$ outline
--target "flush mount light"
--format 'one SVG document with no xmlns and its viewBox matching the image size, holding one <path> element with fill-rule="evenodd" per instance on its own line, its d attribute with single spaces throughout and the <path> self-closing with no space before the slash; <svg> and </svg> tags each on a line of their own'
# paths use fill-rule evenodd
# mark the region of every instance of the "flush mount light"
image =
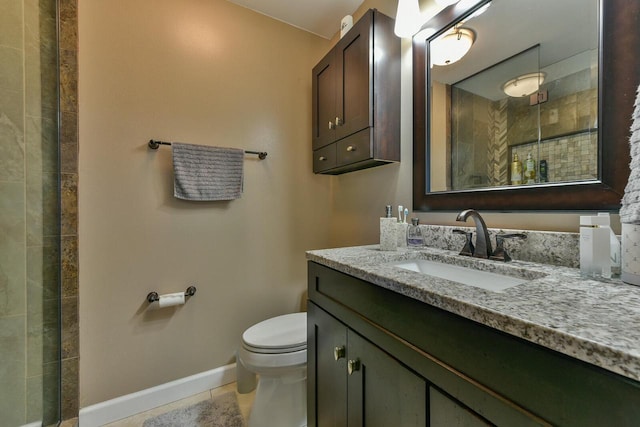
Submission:
<svg viewBox="0 0 640 427">
<path fill-rule="evenodd" d="M 399 0 L 397 9 L 394 32 L 398 37 L 409 38 L 418 32 L 423 23 L 418 0 Z"/>
<path fill-rule="evenodd" d="M 509 97 L 526 97 L 538 91 L 540 86 L 544 81 L 547 73 L 541 72 L 535 72 L 522 75 L 508 81 L 502 85 L 502 89 Z"/>
<path fill-rule="evenodd" d="M 430 49 L 431 63 L 435 65 L 444 66 L 452 64 L 458 61 L 468 53 L 474 43 L 475 35 L 472 30 L 463 28 L 454 28 L 453 30 L 439 37 L 430 44 Z"/>
</svg>

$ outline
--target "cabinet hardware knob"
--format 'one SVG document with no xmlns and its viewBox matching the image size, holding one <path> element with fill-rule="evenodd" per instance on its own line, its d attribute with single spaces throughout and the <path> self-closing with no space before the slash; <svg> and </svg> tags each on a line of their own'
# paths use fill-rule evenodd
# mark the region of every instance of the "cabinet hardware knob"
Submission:
<svg viewBox="0 0 640 427">
<path fill-rule="evenodd" d="M 356 371 L 359 371 L 360 369 L 360 360 L 358 359 L 352 360 L 354 359 L 350 359 L 347 364 L 348 370 L 348 374 L 351 375 Z"/>
<path fill-rule="evenodd" d="M 356 151 L 356 147 L 349 145 L 351 146 L 348 146 L 346 150 L 349 152 L 351 152 Z"/>
<path fill-rule="evenodd" d="M 329 121 L 328 124 L 328 128 L 329 130 L 333 130 L 334 128 L 335 127 L 333 122 L 331 121 Z"/>
<path fill-rule="evenodd" d="M 321 156 L 317 159 L 320 161 L 325 161 L 328 159 L 324 156 Z"/>
<path fill-rule="evenodd" d="M 341 126 L 343 125 L 343 121 L 338 117 L 336 117 L 335 122 L 335 126 Z"/>
<path fill-rule="evenodd" d="M 334 360 L 337 361 L 340 359 L 345 357 L 346 355 L 346 351 L 345 346 L 335 346 L 334 349 L 333 353 L 334 355 Z"/>
</svg>

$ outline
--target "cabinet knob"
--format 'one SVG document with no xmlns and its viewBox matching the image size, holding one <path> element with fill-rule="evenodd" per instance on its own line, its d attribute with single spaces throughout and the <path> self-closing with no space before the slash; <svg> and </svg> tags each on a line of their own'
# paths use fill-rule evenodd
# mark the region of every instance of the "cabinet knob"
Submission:
<svg viewBox="0 0 640 427">
<path fill-rule="evenodd" d="M 345 346 L 335 346 L 334 349 L 333 353 L 334 355 L 334 360 L 337 361 L 340 359 L 345 357 L 346 353 L 346 351 Z"/>
<path fill-rule="evenodd" d="M 342 126 L 344 122 L 338 117 L 337 116 L 335 120 L 335 124 L 336 128 L 338 126 Z"/>
<path fill-rule="evenodd" d="M 325 161 L 328 159 L 324 156 L 321 156 L 317 159 L 320 161 Z"/>
<path fill-rule="evenodd" d="M 349 146 L 345 149 L 349 152 L 351 152 L 356 151 L 356 147 L 349 145 L 351 146 Z"/>
<path fill-rule="evenodd" d="M 351 375 L 356 371 L 360 371 L 360 363 L 359 359 L 351 359 L 347 362 L 348 374 Z"/>
<path fill-rule="evenodd" d="M 335 127 L 334 123 L 331 121 L 329 121 L 328 124 L 328 128 L 329 130 L 333 130 Z"/>
</svg>

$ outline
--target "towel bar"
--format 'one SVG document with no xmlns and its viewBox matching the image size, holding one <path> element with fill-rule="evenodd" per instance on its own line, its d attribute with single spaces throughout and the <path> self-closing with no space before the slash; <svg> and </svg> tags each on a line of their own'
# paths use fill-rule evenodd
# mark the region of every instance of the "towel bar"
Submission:
<svg viewBox="0 0 640 427">
<path fill-rule="evenodd" d="M 156 301 L 159 301 L 159 295 L 157 292 L 153 291 L 148 294 L 146 300 L 150 303 L 152 303 Z M 186 289 L 185 293 L 185 297 L 190 297 L 196 294 L 196 287 L 194 286 L 190 286 Z"/>
<path fill-rule="evenodd" d="M 151 139 L 148 143 L 149 148 L 154 149 L 158 149 L 160 145 L 171 145 L 171 142 L 167 142 L 156 140 Z M 253 154 L 258 155 L 258 156 L 260 160 L 264 160 L 267 156 L 267 152 L 258 151 L 244 150 L 245 154 Z"/>
</svg>

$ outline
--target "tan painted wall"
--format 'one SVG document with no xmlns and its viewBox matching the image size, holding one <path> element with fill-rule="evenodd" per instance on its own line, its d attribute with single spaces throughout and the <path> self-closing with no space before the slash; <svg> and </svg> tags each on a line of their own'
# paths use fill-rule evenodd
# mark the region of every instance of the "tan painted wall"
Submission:
<svg viewBox="0 0 640 427">
<path fill-rule="evenodd" d="M 329 246 L 330 179 L 311 174 L 311 69 L 330 47 L 328 41 L 222 0 L 113 0 L 79 1 L 80 135 L 80 383 L 82 407 L 231 363 L 241 332 L 249 326 L 271 316 L 299 310 L 306 286 L 305 250 Z M 173 199 L 171 148 L 150 151 L 145 144 L 150 138 L 269 151 L 267 160 L 246 157 L 244 194 L 239 201 L 206 203 L 188 202 Z M 162 293 L 183 291 L 189 284 L 196 284 L 198 292 L 184 307 L 150 312 L 144 298 L 150 290 Z"/>
</svg>

